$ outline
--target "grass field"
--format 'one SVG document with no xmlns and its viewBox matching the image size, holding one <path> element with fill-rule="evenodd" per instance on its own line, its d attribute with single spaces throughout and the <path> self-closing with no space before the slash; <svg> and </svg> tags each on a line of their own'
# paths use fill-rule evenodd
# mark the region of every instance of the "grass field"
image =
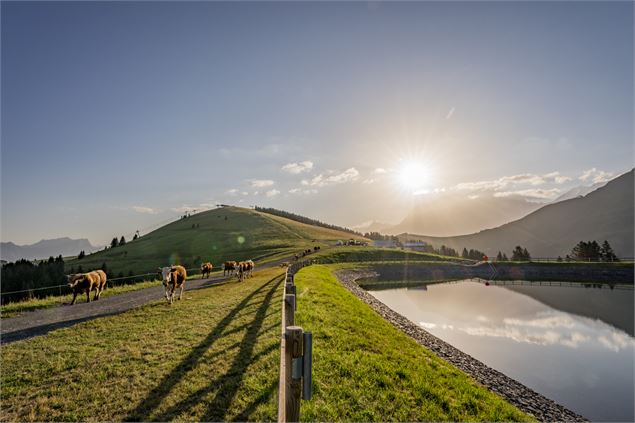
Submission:
<svg viewBox="0 0 635 423">
<path fill-rule="evenodd" d="M 198 266 L 201 262 L 210 261 L 217 267 L 224 261 L 253 259 L 261 263 L 283 257 L 313 245 L 332 243 L 336 241 L 355 237 L 348 233 L 302 223 L 249 209 L 234 207 L 225 207 L 196 214 L 188 218 L 171 223 L 122 246 L 88 255 L 80 260 L 70 260 L 66 262 L 66 272 L 77 271 L 80 264 L 85 272 L 98 268 L 105 262 L 110 273 L 116 275 L 121 271 L 125 276 L 131 271 L 135 274 L 152 271 L 157 267 L 172 264 L 182 264 L 189 268 Z"/>
<path fill-rule="evenodd" d="M 531 418 L 475 382 L 459 370 L 436 356 L 396 329 L 339 284 L 327 266 L 311 266 L 300 271 L 295 277 L 298 293 L 298 309 L 295 323 L 314 334 L 314 398 L 302 403 L 301 420 L 306 421 L 527 421 Z"/>
<path fill-rule="evenodd" d="M 259 271 L 244 283 L 231 282 L 201 290 L 186 292 L 183 300 L 170 306 L 161 300 L 116 316 L 97 319 L 52 332 L 47 335 L 1 346 L 2 372 L 0 376 L 2 405 L 0 412 L 0 421 L 79 421 L 186 420 L 217 421 L 230 420 L 271 421 L 276 419 L 282 280 L 281 268 Z"/>
<path fill-rule="evenodd" d="M 394 248 L 384 248 L 353 246 L 340 246 L 316 253 L 310 257 L 316 259 L 323 263 L 367 262 L 406 261 L 441 261 L 474 263 L 470 260 L 466 260 L 454 257 L 413 251 Z"/>
<path fill-rule="evenodd" d="M 276 419 L 282 280 L 282 271 L 278 268 L 257 272 L 254 278 L 242 283 L 233 282 L 186 293 L 184 300 L 170 306 L 161 300 L 116 316 L 98 319 L 55 331 L 43 336 L 0 347 L 3 371 L 0 375 L 1 421 L 134 421 L 138 420 L 271 421 Z M 314 399 L 302 403 L 302 420 L 334 421 L 497 420 L 528 420 L 526 416 L 399 332 L 337 283 L 326 266 L 315 266 L 303 270 L 298 276 L 298 323 L 314 333 Z"/>
</svg>

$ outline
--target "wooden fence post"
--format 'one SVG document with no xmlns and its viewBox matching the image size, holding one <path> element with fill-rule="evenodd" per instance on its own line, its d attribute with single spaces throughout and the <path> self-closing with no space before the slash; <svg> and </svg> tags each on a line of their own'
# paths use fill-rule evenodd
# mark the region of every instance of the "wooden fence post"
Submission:
<svg viewBox="0 0 635 423">
<path fill-rule="evenodd" d="M 296 297 L 292 294 L 286 294 L 284 297 L 284 305 L 285 309 L 284 314 L 284 327 L 286 328 L 290 326 L 295 326 L 295 303 Z"/>
<path fill-rule="evenodd" d="M 299 422 L 300 406 L 302 386 L 302 382 L 301 378 L 293 378 L 293 360 L 302 356 L 303 350 L 303 328 L 296 326 L 288 326 L 285 331 L 285 341 L 286 345 L 285 354 L 285 386 L 286 390 L 285 401 L 285 416 L 287 422 Z"/>
</svg>

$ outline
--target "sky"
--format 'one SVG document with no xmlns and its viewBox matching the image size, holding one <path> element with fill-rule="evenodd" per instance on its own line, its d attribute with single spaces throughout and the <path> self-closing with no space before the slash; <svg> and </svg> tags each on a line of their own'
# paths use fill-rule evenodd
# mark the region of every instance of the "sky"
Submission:
<svg viewBox="0 0 635 423">
<path fill-rule="evenodd" d="M 573 186 L 607 180 L 633 168 L 633 2 L 187 2 L 1 2 L 1 240 L 25 244 L 56 237 L 88 238 L 95 244 L 104 244 L 117 235 L 148 231 L 188 210 L 203 210 L 219 203 L 277 207 L 340 225 L 355 226 L 370 220 L 398 223 L 414 203 L 432 194 L 520 196 L 530 201 L 550 201 Z"/>
</svg>

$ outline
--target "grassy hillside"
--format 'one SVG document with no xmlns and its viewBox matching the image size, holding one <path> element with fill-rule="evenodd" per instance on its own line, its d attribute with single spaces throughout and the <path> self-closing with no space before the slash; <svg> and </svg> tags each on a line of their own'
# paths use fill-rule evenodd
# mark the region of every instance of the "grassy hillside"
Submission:
<svg viewBox="0 0 635 423">
<path fill-rule="evenodd" d="M 122 314 L 93 320 L 31 339 L 1 346 L 0 396 L 2 400 L 0 421 L 274 421 L 277 415 L 277 389 L 279 369 L 281 302 L 283 275 L 279 267 L 258 272 L 245 283 L 231 282 L 199 290 L 185 291 L 184 299 L 171 306 L 162 299 Z"/>
<path fill-rule="evenodd" d="M 393 326 L 343 287 L 326 266 L 313 266 L 302 269 L 296 276 L 298 307 L 296 314 L 296 324 L 313 333 L 314 363 L 314 398 L 302 404 L 301 421 L 527 421 L 532 419 L 496 395 L 479 385 L 465 374 L 420 345 Z"/>
<path fill-rule="evenodd" d="M 276 419 L 283 276 L 279 267 L 256 272 L 254 278 L 242 283 L 232 282 L 186 292 L 184 299 L 170 306 L 162 299 L 119 315 L 88 321 L 35 338 L 0 346 L 2 370 L 0 374 L 0 421 L 272 421 Z M 314 399 L 302 403 L 301 421 L 517 421 L 529 418 L 397 330 L 341 286 L 325 266 L 315 266 L 303 270 L 298 276 L 298 323 L 314 333 Z"/>
<path fill-rule="evenodd" d="M 66 263 L 67 272 L 77 271 L 79 264 L 84 271 L 100 267 L 104 261 L 110 274 L 117 275 L 120 271 L 126 275 L 131 271 L 135 274 L 153 271 L 156 267 L 174 264 L 182 264 L 188 267 L 197 267 L 201 262 L 210 261 L 218 268 L 223 261 L 252 259 L 258 261 L 270 260 L 292 254 L 296 251 L 318 244 L 324 245 L 339 240 L 354 238 L 351 234 L 330 229 L 306 224 L 276 216 L 238 207 L 226 207 L 200 213 L 164 226 L 134 241 L 129 241 L 126 245 L 89 255 L 80 260 L 71 260 Z"/>
</svg>

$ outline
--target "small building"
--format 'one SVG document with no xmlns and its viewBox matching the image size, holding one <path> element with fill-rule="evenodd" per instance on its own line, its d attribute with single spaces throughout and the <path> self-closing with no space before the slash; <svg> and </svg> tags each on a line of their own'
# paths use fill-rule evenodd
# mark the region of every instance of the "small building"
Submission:
<svg viewBox="0 0 635 423">
<path fill-rule="evenodd" d="M 388 239 L 390 240 L 375 240 L 373 241 L 373 245 L 374 247 L 385 248 L 395 248 L 399 245 L 397 245 L 397 241 L 393 239 Z"/>
</svg>

